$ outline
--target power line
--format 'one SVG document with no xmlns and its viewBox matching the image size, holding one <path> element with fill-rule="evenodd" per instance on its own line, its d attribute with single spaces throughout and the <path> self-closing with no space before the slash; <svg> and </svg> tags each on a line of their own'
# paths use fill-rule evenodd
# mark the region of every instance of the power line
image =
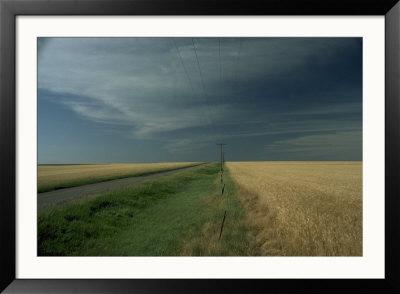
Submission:
<svg viewBox="0 0 400 294">
<path fill-rule="evenodd" d="M 206 92 L 204 80 L 200 64 L 197 53 L 197 49 L 194 40 L 194 38 L 192 38 L 192 42 L 195 54 L 198 67 L 201 79 L 202 86 L 203 88 L 204 96 L 206 101 L 207 107 L 207 113 L 210 113 L 210 109 L 209 111 L 210 105 L 207 96 L 207 92 Z M 207 119 L 210 120 L 210 117 L 208 116 L 207 115 Z M 210 125 L 210 121 L 208 122 Z"/>
<path fill-rule="evenodd" d="M 222 68 L 221 53 L 221 42 L 220 38 L 218 38 L 219 44 L 219 63 L 220 67 L 219 65 L 220 73 L 220 83 L 222 80 Z"/>
<path fill-rule="evenodd" d="M 174 38 L 172 38 L 174 44 L 180 59 L 182 66 L 184 69 L 184 71 L 187 77 L 191 87 L 194 93 L 196 94 L 195 87 L 194 89 L 193 83 L 188 73 L 187 69 L 185 65 L 179 49 Z"/>
<path fill-rule="evenodd" d="M 236 83 L 237 80 L 238 64 L 239 64 L 241 55 L 242 43 L 242 38 L 239 38 L 240 45 L 239 46 L 238 54 L 236 59 L 235 74 L 234 79 Z"/>
<path fill-rule="evenodd" d="M 223 103 L 223 99 L 222 97 L 224 93 L 224 89 L 222 85 L 222 67 L 221 50 L 221 38 L 218 38 L 218 54 L 219 72 L 219 82 L 220 86 L 216 92 L 218 98 L 218 102 L 221 106 Z"/>
<path fill-rule="evenodd" d="M 195 54 L 196 58 L 199 71 L 201 79 L 202 85 L 206 100 L 208 107 L 209 105 L 208 100 L 206 94 L 205 85 L 204 81 L 203 76 L 200 65 L 197 53 L 197 51 L 194 41 L 193 37 L 192 40 L 192 41 Z"/>
<path fill-rule="evenodd" d="M 189 82 L 191 88 L 194 94 L 194 95 L 198 96 L 197 91 L 196 91 L 191 78 L 186 67 L 179 49 L 174 38 L 172 38 L 174 45 L 176 49 L 181 62 L 183 68 Z M 202 110 L 203 114 L 204 115 L 208 118 L 207 119 L 208 126 L 211 132 L 210 122 L 210 119 L 207 110 L 207 113 L 204 113 L 204 110 Z M 207 103 L 208 105 L 208 100 Z M 193 42 L 193 39 L 192 40 Z"/>
</svg>

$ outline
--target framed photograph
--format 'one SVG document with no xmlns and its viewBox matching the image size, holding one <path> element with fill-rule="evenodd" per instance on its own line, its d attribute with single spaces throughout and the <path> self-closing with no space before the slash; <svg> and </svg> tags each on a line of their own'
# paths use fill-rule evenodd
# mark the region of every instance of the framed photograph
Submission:
<svg viewBox="0 0 400 294">
<path fill-rule="evenodd" d="M 267 1 L 263 3 L 231 1 L 40 1 L 1 1 L 1 171 L 1 290 L 8 292 L 104 292 L 109 293 L 162 292 L 230 292 L 242 285 L 251 291 L 267 289 L 278 292 L 319 290 L 328 287 L 335 292 L 369 290 L 379 292 L 398 292 L 397 224 L 399 163 L 400 5 L 397 0 L 373 1 Z"/>
</svg>

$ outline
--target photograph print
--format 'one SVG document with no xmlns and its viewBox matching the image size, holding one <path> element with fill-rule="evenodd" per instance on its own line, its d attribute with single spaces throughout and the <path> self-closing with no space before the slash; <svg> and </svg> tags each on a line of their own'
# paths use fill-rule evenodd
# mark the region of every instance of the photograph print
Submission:
<svg viewBox="0 0 400 294">
<path fill-rule="evenodd" d="M 363 256 L 362 130 L 363 84 L 363 38 L 340 37 L 53 37 L 37 37 L 37 127 L 38 131 L 37 180 L 37 256 Z"/>
</svg>

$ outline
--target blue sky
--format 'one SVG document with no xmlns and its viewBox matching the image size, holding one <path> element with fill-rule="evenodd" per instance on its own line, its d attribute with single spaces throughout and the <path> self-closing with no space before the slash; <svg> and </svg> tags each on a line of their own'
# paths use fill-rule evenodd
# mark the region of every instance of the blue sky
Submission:
<svg viewBox="0 0 400 294">
<path fill-rule="evenodd" d="M 38 163 L 93 163 L 191 161 L 219 161 L 219 148 L 215 143 L 228 143 L 224 148 L 226 161 L 309 160 L 362 160 L 362 38 L 190 38 L 38 38 Z"/>
</svg>

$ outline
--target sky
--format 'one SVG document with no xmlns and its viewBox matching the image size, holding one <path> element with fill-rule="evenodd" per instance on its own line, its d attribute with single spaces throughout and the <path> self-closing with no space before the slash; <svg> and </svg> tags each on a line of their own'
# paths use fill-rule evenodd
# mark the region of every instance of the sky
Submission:
<svg viewBox="0 0 400 294">
<path fill-rule="evenodd" d="M 220 148 L 216 143 L 224 143 L 225 161 L 319 161 L 362 160 L 362 38 L 175 38 L 38 38 L 38 164 L 71 163 L 129 163 L 191 161 L 220 161 Z"/>
</svg>

